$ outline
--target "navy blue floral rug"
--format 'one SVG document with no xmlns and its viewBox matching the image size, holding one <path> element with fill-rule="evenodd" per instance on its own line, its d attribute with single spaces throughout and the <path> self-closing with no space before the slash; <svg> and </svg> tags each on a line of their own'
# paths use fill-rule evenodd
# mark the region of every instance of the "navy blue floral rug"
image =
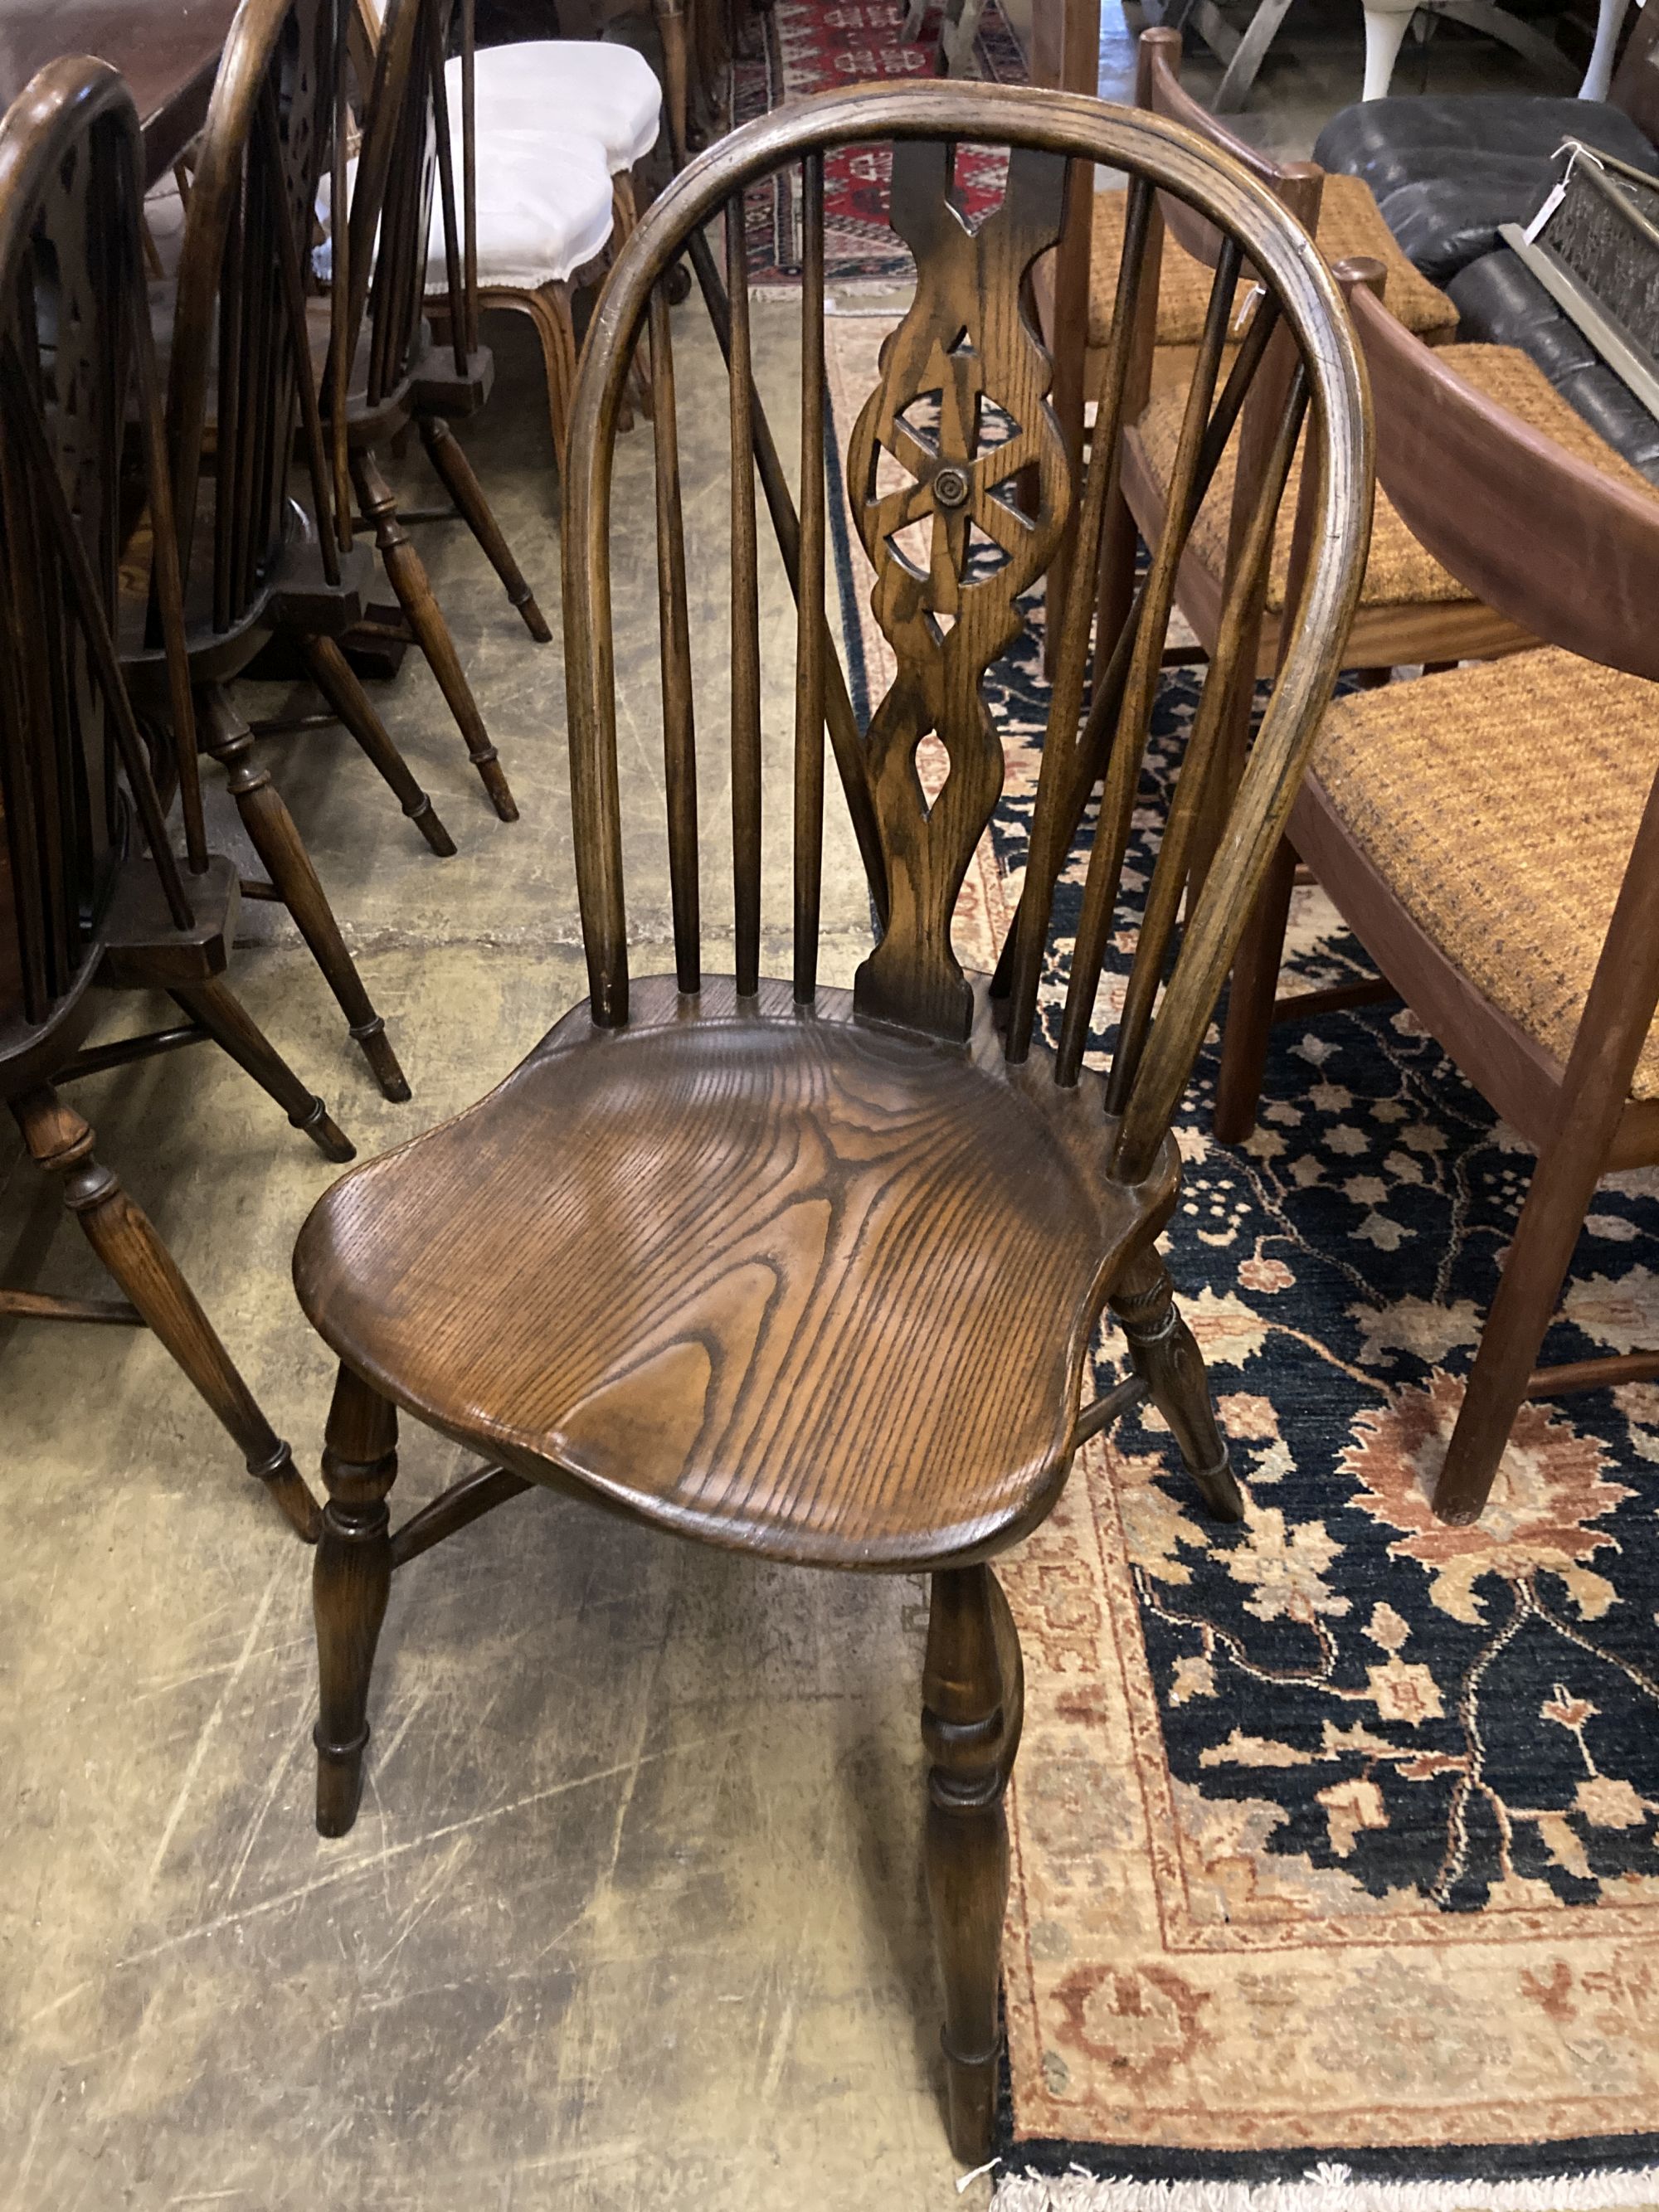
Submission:
<svg viewBox="0 0 1659 2212">
<path fill-rule="evenodd" d="M 1561 2206 L 1659 2200 L 1659 1391 L 1636 1385 L 1523 1409 L 1483 1522 L 1462 1530 L 1436 1522 L 1427 1500 L 1532 1164 L 1527 1152 L 1397 1000 L 1276 1030 L 1256 1134 L 1237 1150 L 1209 1138 L 1213 1036 L 1181 1120 L 1186 1183 L 1166 1248 L 1184 1310 L 1203 1347 L 1248 1508 L 1240 1528 L 1209 1522 L 1155 1414 L 1085 1449 L 1054 1518 L 1000 1566 L 1026 1653 L 1026 1730 L 1012 1797 L 1015 1875 L 1005 1960 L 1011 2077 L 1000 2169 L 1003 2212 L 1162 2204 Z M 1546 1357 L 1571 1358 L 1659 1341 L 1659 1174 L 1616 1176 L 1598 1193 Z M 989 966 L 1019 891 L 1047 699 L 1039 669 L 1041 612 L 991 684 L 1007 762 L 1004 798 L 963 896 L 956 942 L 965 964 Z M 1180 671 L 1165 680 L 1127 884 L 1132 900 L 1151 873 L 1171 759 L 1197 689 Z M 1322 893 L 1297 893 L 1291 969 L 1310 988 L 1370 972 Z M 854 680 L 878 696 L 885 679 L 854 555 L 843 554 L 842 610 Z M 1057 909 L 1053 973 L 1063 981 L 1091 823 L 1086 823 Z M 1135 939 L 1127 913 L 1096 1015 L 1109 1031 Z M 839 340 L 831 388 L 853 364 L 881 335 L 873 319 Z M 1098 1389 L 1121 1372 L 1121 1340 L 1099 1346 Z"/>
</svg>

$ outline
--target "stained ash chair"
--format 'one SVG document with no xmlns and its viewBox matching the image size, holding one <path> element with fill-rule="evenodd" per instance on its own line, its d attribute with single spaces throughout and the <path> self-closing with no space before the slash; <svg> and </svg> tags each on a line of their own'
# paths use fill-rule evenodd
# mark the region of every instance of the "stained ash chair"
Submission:
<svg viewBox="0 0 1659 2212">
<path fill-rule="evenodd" d="M 284 903 L 313 954 L 383 1094 L 407 1099 L 410 1089 L 309 855 L 228 688 L 279 631 L 294 640 L 327 704 L 375 766 L 434 854 L 453 853 L 453 842 L 340 651 L 338 639 L 359 617 L 372 563 L 368 550 L 349 545 L 349 512 L 335 501 L 344 472 L 343 441 L 331 458 L 325 443 L 309 355 L 305 270 L 319 177 L 343 126 L 343 21 L 332 0 L 242 0 L 228 35 L 198 152 L 176 282 L 160 296 L 167 355 L 167 428 L 198 731 L 217 761 L 267 878 L 244 884 L 245 895 Z M 124 628 L 123 654 L 131 681 L 145 695 L 165 699 L 165 661 L 144 621 L 143 563 L 137 561 Z M 291 459 L 296 443 L 304 457 L 307 510 Z"/>
<path fill-rule="evenodd" d="M 1196 1348 L 1154 1246 L 1180 1188 L 1170 1121 L 1342 654 L 1370 522 L 1367 400 L 1336 287 L 1271 197 L 1231 163 L 1156 118 L 1054 94 L 933 82 L 815 100 L 737 131 L 688 167 L 646 216 L 612 272 L 580 373 L 565 494 L 565 618 L 575 847 L 590 992 L 502 1085 L 467 1113 L 338 1183 L 305 1225 L 295 1258 L 301 1302 L 341 1362 L 324 1461 L 330 1492 L 315 1586 L 321 1686 L 317 1820 L 333 1836 L 356 1816 L 372 1660 L 393 1570 L 481 1512 L 533 1485 L 588 1498 L 647 1526 L 801 1565 L 933 1574 L 922 1725 L 931 1766 L 926 1856 L 945 1990 L 953 2143 L 981 2157 L 995 2099 L 999 1942 L 1008 1866 L 1001 1796 L 1018 1740 L 1023 1691 L 1014 1626 L 988 1563 L 1051 1510 L 1079 1442 L 1150 1395 L 1214 1512 L 1241 1511 Z M 1045 399 L 1051 368 L 1020 307 L 1029 268 L 1058 234 L 1069 162 L 1127 169 L 1140 236 L 1154 186 L 1188 200 L 1223 234 L 1218 302 L 1249 255 L 1296 355 L 1247 566 L 1188 744 L 1107 1076 L 1083 1065 L 1145 750 L 1181 543 L 1170 535 L 1083 716 L 1087 593 L 1074 604 L 1042 763 L 1024 902 L 998 976 L 964 975 L 950 945 L 956 896 L 1001 787 L 1002 749 L 981 692 L 987 667 L 1012 643 L 1073 501 L 1074 483 Z M 732 476 L 730 714 L 737 972 L 703 971 L 689 605 L 665 275 L 723 210 Z M 892 223 L 915 254 L 919 288 L 851 435 L 847 487 L 898 675 L 860 732 L 825 622 L 824 157 L 875 136 L 893 142 Z M 612 460 L 630 357 L 647 320 L 653 352 L 662 682 L 675 972 L 629 981 L 611 608 Z M 1321 466 L 1308 472 L 1310 559 L 1279 682 L 1201 899 L 1178 942 L 1176 920 L 1231 659 L 1304 414 Z M 797 590 L 793 975 L 761 974 L 762 702 L 756 478 Z M 756 397 L 741 204 L 747 185 L 799 163 L 805 216 L 799 511 Z M 884 932 L 849 993 L 817 981 L 825 732 L 867 855 Z M 1056 1048 L 1038 1036 L 1038 981 L 1076 798 L 1105 776 Z M 398 1408 L 489 1461 L 392 1534 Z M 1218 392 L 1220 309 L 1195 372 L 1182 472 L 1195 491 L 1241 399 Z M 952 141 L 1011 148 L 1006 203 L 973 231 L 951 202 Z M 1124 1329 L 1134 1373 L 1106 1397 L 1079 1402 L 1091 1339 L 1107 1307 Z M 1124 392 L 1137 258 L 1098 394 L 1105 453 Z M 949 753 L 949 777 L 930 809 L 914 760 L 930 731 Z M 1081 489 L 1081 543 L 1097 548 L 1109 472 L 1097 467 Z"/>
<path fill-rule="evenodd" d="M 368 75 L 361 151 L 349 173 L 343 155 L 336 158 L 325 206 L 349 209 L 344 226 L 331 216 L 328 314 L 313 314 L 314 348 L 325 427 L 349 456 L 350 480 L 401 609 L 403 623 L 429 665 L 498 818 L 516 821 L 519 810 L 428 576 L 376 453 L 413 424 L 434 470 L 533 639 L 550 642 L 551 633 L 449 423 L 481 409 L 493 385 L 493 357 L 478 339 L 477 230 L 471 103 L 465 100 L 457 128 L 447 100 L 445 55 L 453 27 L 459 29 L 465 58 L 471 56 L 471 8 L 452 0 L 389 0 L 362 63 Z M 438 343 L 429 316 L 428 235 L 434 225 L 442 240 L 444 343 Z"/>
<path fill-rule="evenodd" d="M 298 1533 L 315 1538 L 317 1505 L 154 1226 L 94 1153 L 94 1131 L 59 1092 L 76 1078 L 211 1037 L 242 1066 L 331 1160 L 350 1159 L 353 1147 L 250 1017 L 223 975 L 238 905 L 235 872 L 205 844 L 155 364 L 140 249 L 141 166 L 138 118 L 121 78 L 100 61 L 65 58 L 37 75 L 0 124 L 0 559 L 6 609 L 0 624 L 0 1086 L 34 1162 L 62 1180 L 64 1201 L 125 1297 L 109 1302 L 0 1289 L 0 1317 L 149 1325 L 218 1417 Z M 118 578 L 129 470 L 157 526 L 152 620 L 169 694 L 176 755 L 136 715 L 117 658 Z M 169 993 L 188 1018 L 183 1026 L 87 1046 L 109 989 Z M 176 785 L 185 836 L 182 864 L 169 839 L 164 800 Z"/>
<path fill-rule="evenodd" d="M 1425 349 L 1363 290 L 1353 301 L 1376 396 L 1381 477 L 1413 531 L 1485 599 L 1557 649 L 1393 684 L 1333 707 L 1240 956 L 1229 1004 L 1217 1134 L 1238 1141 L 1253 1125 L 1270 1023 L 1317 1010 L 1301 994 L 1276 995 L 1295 856 L 1304 856 L 1384 975 L 1453 1059 L 1540 1156 L 1433 1497 L 1442 1519 L 1468 1523 L 1482 1512 L 1522 1402 L 1659 1375 L 1659 1349 L 1542 1366 L 1539 1358 L 1595 1184 L 1605 1173 L 1659 1161 L 1659 495 L 1585 426 L 1526 356 L 1500 349 Z M 1484 387 L 1459 374 L 1459 356 L 1489 355 Z"/>
</svg>

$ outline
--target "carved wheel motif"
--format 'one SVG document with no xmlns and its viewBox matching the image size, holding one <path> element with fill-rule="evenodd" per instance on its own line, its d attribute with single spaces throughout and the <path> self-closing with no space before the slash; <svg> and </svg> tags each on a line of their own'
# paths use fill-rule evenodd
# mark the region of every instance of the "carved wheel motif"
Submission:
<svg viewBox="0 0 1659 2212">
<path fill-rule="evenodd" d="M 892 894 L 889 930 L 857 979 L 862 1010 L 957 1037 L 968 1034 L 970 996 L 950 945 L 950 918 L 966 866 L 1002 787 L 1001 743 L 980 694 L 984 672 L 1020 633 L 1019 597 L 1048 566 L 1065 524 L 1072 496 L 1064 445 L 1047 401 L 1051 365 L 1020 310 L 1025 270 L 1059 236 L 1065 169 L 1062 158 L 1027 151 L 1012 155 L 1005 204 L 973 230 L 949 198 L 951 149 L 923 143 L 894 148 L 891 224 L 915 254 L 919 284 L 911 309 L 883 351 L 883 382 L 863 407 L 850 441 L 847 475 L 853 514 L 877 577 L 871 605 L 899 661 L 896 682 L 872 716 L 866 738 Z M 915 770 L 916 747 L 934 732 L 947 751 L 951 775 L 930 811 Z"/>
</svg>

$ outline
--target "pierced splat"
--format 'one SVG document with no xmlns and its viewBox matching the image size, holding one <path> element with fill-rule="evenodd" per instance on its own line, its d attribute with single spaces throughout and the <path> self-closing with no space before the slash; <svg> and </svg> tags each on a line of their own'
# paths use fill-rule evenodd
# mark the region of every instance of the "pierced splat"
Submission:
<svg viewBox="0 0 1659 2212">
<path fill-rule="evenodd" d="M 933 142 L 896 145 L 893 154 L 892 225 L 915 254 L 919 284 L 910 312 L 882 349 L 882 382 L 862 410 L 850 441 L 848 470 L 852 512 L 877 576 L 871 605 L 899 662 L 895 684 L 874 712 L 865 739 L 890 884 L 890 925 L 856 980 L 860 1012 L 955 1039 L 969 1034 L 972 998 L 950 943 L 950 920 L 967 866 L 1002 787 L 1001 744 L 980 691 L 985 672 L 1019 634 L 1019 596 L 1046 568 L 1065 523 L 1071 493 L 1066 454 L 1047 401 L 1051 368 L 1020 310 L 1024 273 L 1060 234 L 1065 161 L 1041 152 L 1014 153 L 1003 206 L 972 231 L 948 198 L 951 149 Z M 915 768 L 917 745 L 936 732 L 950 762 L 950 775 L 930 810 Z"/>
</svg>

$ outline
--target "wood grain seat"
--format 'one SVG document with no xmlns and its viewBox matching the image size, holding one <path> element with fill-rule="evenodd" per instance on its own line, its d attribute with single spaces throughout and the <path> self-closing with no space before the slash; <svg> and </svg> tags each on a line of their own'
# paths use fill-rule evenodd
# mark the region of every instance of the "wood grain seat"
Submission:
<svg viewBox="0 0 1659 2212">
<path fill-rule="evenodd" d="M 1561 1065 L 1569 1058 L 1659 759 L 1659 697 L 1649 681 L 1551 648 L 1344 698 L 1329 709 L 1314 758 L 1316 788 L 1417 925 L 1498 1008 Z M 1659 1100 L 1659 1024 L 1654 1026 L 1637 1065 L 1631 1096 Z"/>
<path fill-rule="evenodd" d="M 1042 1510 L 1068 1464 L 1084 1347 L 1127 1241 L 1150 1217 L 1106 1177 L 1109 1133 L 1095 1083 L 1058 1091 L 1047 1056 L 1011 1067 L 983 1011 L 968 1050 L 853 1018 L 850 994 L 821 990 L 815 1009 L 795 1009 L 787 985 L 763 981 L 759 1000 L 739 1003 L 730 981 L 708 981 L 698 1000 L 661 977 L 638 983 L 627 1030 L 600 1031 L 579 1006 L 504 1084 L 471 1110 L 338 1182 L 313 1212 L 296 1251 L 295 1278 L 309 1317 L 342 1357 L 413 1412 L 528 1474 L 560 1468 L 645 1517 L 687 1533 L 799 1561 L 869 1565 L 951 1559 Z M 442 1188 L 444 1234 L 432 1236 L 432 1192 Z"/>
<path fill-rule="evenodd" d="M 1387 270 L 1387 298 L 1391 310 L 1413 331 L 1435 345 L 1450 339 L 1458 326 L 1458 310 L 1449 298 L 1414 268 L 1395 241 L 1363 179 L 1329 173 L 1323 179 L 1316 240 L 1329 263 L 1357 257 L 1376 258 Z M 1201 335 L 1213 271 L 1166 234 L 1160 271 L 1157 338 L 1159 346 L 1196 346 Z M 1122 252 L 1126 193 L 1110 191 L 1097 192 L 1091 205 L 1089 340 L 1091 348 L 1103 346 L 1109 335 Z"/>
</svg>

